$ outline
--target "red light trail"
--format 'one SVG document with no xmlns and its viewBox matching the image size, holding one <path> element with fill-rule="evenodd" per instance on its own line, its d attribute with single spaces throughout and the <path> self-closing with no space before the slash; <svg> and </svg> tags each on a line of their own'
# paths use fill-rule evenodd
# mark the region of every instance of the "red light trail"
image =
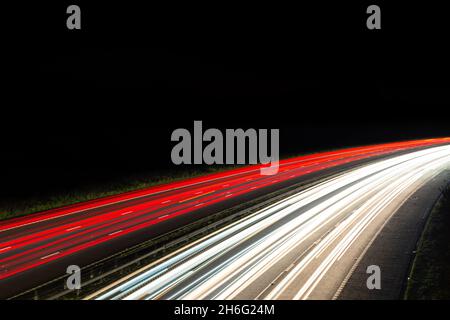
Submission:
<svg viewBox="0 0 450 320">
<path fill-rule="evenodd" d="M 255 165 L 153 187 L 56 209 L 0 222 L 0 280 L 7 278 L 33 268 L 112 240 L 137 231 L 152 227 L 176 217 L 181 217 L 202 208 L 260 190 L 265 187 L 271 186 L 315 172 L 363 159 L 416 148 L 442 144 L 450 142 L 450 138 L 441 138 L 374 145 L 313 154 L 280 161 L 280 169 L 277 174 L 269 176 L 260 175 L 260 169 L 264 165 Z"/>
</svg>

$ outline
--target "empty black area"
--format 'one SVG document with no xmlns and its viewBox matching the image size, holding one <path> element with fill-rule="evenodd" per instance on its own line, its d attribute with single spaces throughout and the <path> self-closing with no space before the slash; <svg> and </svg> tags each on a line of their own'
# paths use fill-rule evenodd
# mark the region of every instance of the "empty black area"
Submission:
<svg viewBox="0 0 450 320">
<path fill-rule="evenodd" d="M 6 94 L 2 101 L 1 156 L 2 197 L 21 197 L 76 189 L 89 184 L 101 184 L 151 171 L 160 174 L 178 169 L 170 162 L 171 132 L 178 127 L 192 129 L 194 120 L 203 120 L 205 128 L 280 128 L 281 154 L 287 155 L 380 142 L 450 135 L 448 120 L 449 64 L 447 12 L 441 4 L 426 2 L 377 2 L 382 10 L 382 30 L 367 30 L 365 10 L 370 3 L 313 2 L 293 5 L 268 3 L 251 4 L 172 3 L 165 5 L 103 1 L 59 1 L 52 3 L 16 2 L 6 17 L 8 28 L 4 47 L 9 59 L 5 59 Z M 82 30 L 67 30 L 65 10 L 69 4 L 79 4 L 82 11 Z"/>
</svg>

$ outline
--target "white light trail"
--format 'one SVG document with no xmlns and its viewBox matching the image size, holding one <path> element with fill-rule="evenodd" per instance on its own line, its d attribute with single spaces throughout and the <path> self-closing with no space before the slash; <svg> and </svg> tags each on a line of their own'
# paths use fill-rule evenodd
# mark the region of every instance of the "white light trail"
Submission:
<svg viewBox="0 0 450 320">
<path fill-rule="evenodd" d="M 225 299 L 242 298 L 289 299 L 308 299 L 338 263 L 344 271 L 347 267 L 344 260 L 352 249 L 368 245 L 368 239 L 363 235 L 370 235 L 374 227 L 381 226 L 381 222 L 389 218 L 393 211 L 419 187 L 450 166 L 450 146 L 439 146 L 377 161 L 336 176 L 256 212 L 198 241 L 155 265 L 151 265 L 143 272 L 98 295 L 96 299 Z M 258 283 L 264 280 L 269 284 L 276 279 L 276 283 L 265 287 L 266 292 L 257 291 Z M 273 274 L 276 268 L 284 270 L 282 274 Z M 296 256 L 299 249 L 303 250 Z"/>
</svg>

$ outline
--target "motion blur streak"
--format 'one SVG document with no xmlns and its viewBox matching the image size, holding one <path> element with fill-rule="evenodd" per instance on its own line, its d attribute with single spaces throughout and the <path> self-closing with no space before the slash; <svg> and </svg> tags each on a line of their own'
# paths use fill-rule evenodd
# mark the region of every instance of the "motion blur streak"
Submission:
<svg viewBox="0 0 450 320">
<path fill-rule="evenodd" d="M 104 299 L 322 299 L 332 299 L 354 263 L 385 223 L 401 204 L 416 190 L 443 170 L 450 168 L 450 146 L 438 146 L 374 162 L 338 175 L 254 213 L 148 266 L 131 276 L 97 293 L 89 298 Z"/>
<path fill-rule="evenodd" d="M 202 209 L 208 209 L 215 205 L 222 210 L 230 204 L 240 201 L 248 201 L 249 197 L 257 197 L 277 188 L 284 188 L 282 183 L 297 183 L 309 174 L 370 158 L 400 152 L 404 152 L 417 148 L 429 147 L 450 142 L 450 138 L 439 138 L 374 145 L 320 153 L 282 160 L 277 174 L 270 176 L 264 176 L 260 174 L 261 165 L 250 166 L 127 193 L 0 222 L 0 280 L 11 278 L 36 269 L 36 267 L 58 262 L 62 265 L 69 258 L 77 254 L 79 263 L 83 265 L 102 259 L 150 239 L 159 233 L 168 232 L 192 222 L 192 214 Z M 44 272 L 39 272 L 39 281 L 47 281 L 61 275 L 59 271 L 50 267 Z M 108 253 L 99 246 L 109 243 Z M 203 216 L 212 213 L 203 211 Z"/>
</svg>

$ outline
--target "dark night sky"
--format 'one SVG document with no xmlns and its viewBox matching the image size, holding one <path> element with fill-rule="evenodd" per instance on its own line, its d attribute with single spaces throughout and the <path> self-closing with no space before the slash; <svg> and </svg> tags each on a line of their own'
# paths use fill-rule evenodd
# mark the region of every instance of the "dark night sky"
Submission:
<svg viewBox="0 0 450 320">
<path fill-rule="evenodd" d="M 39 192 L 68 189 L 84 184 L 146 171 L 170 169 L 171 131 L 178 127 L 192 128 L 193 120 L 203 120 L 205 127 L 232 128 L 281 128 L 281 153 L 286 154 L 307 152 L 323 149 L 406 139 L 450 135 L 450 126 L 446 113 L 448 109 L 449 67 L 445 20 L 430 14 L 444 14 L 413 6 L 382 5 L 383 29 L 377 32 L 365 31 L 365 6 L 348 4 L 293 7 L 255 6 L 250 7 L 172 6 L 168 8 L 118 4 L 101 5 L 74 1 L 81 4 L 83 29 L 78 33 L 65 30 L 65 3 L 43 5 L 21 13 L 20 26 L 11 33 L 8 92 L 12 97 L 4 104 L 1 130 L 2 156 L 2 195 L 20 197 Z M 422 23 L 411 24 L 420 15 Z M 37 12 L 42 13 L 41 19 L 33 18 Z"/>
</svg>

